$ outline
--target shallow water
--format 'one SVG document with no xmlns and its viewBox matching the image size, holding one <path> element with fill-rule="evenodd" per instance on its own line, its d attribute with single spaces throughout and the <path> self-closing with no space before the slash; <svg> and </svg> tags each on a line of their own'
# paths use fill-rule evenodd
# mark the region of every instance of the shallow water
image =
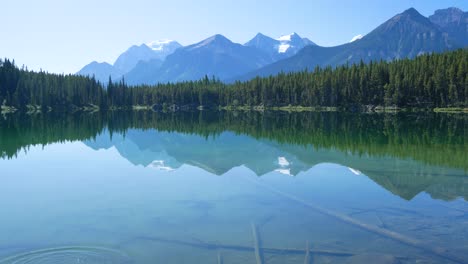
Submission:
<svg viewBox="0 0 468 264">
<path fill-rule="evenodd" d="M 110 116 L 77 115 L 64 117 L 46 116 L 9 116 L 0 121 L 0 170 L 0 263 L 256 263 L 254 229 L 258 232 L 258 251 L 261 263 L 304 263 L 306 256 L 306 242 L 311 248 L 309 263 L 468 263 L 468 156 L 466 142 L 467 118 L 462 115 L 347 115 L 335 113 L 275 114 L 222 114 L 198 113 L 179 114 L 135 114 Z"/>
</svg>

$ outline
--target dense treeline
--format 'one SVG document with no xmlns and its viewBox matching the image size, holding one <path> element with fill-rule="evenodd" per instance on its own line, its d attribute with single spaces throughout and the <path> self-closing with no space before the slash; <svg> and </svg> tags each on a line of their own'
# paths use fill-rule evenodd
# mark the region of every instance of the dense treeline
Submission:
<svg viewBox="0 0 468 264">
<path fill-rule="evenodd" d="M 468 169 L 467 156 L 468 151 L 467 132 L 468 117 L 463 114 L 453 115 L 438 113 L 429 113 L 421 115 L 399 114 L 348 114 L 332 112 L 277 113 L 267 112 L 203 111 L 171 112 L 167 113 L 147 111 L 99 111 L 101 112 L 67 114 L 53 113 L 34 115 L 22 114 L 6 115 L 4 119 L 0 119 L 0 157 L 13 157 L 21 150 L 33 145 L 41 145 L 68 140 L 81 140 L 92 139 L 102 133 L 119 133 L 124 134 L 130 129 L 149 129 L 199 135 L 205 137 L 215 137 L 221 133 L 228 131 L 270 141 L 274 144 L 287 144 L 319 149 L 332 149 L 347 153 L 362 155 L 399 157 L 403 159 L 408 158 L 423 161 L 429 164 Z M 314 156 L 306 155 L 308 159 Z"/>
<path fill-rule="evenodd" d="M 193 107 L 203 106 L 207 107 L 230 106 L 319 106 L 347 108 L 364 105 L 410 107 L 468 107 L 468 50 L 459 50 L 453 52 L 422 55 L 413 60 L 406 59 L 389 62 L 384 61 L 341 66 L 337 67 L 317 68 L 310 72 L 284 73 L 266 78 L 256 78 L 250 81 L 225 84 L 213 78 L 206 77 L 202 80 L 171 84 L 145 85 L 130 87 L 126 85 L 124 80 L 114 82 L 110 79 L 107 88 L 91 77 L 52 74 L 41 72 L 35 73 L 24 68 L 20 69 L 8 60 L 0 61 L 0 101 L 2 105 L 25 109 L 28 105 L 57 108 L 67 108 L 93 106 L 98 106 L 104 109 L 111 108 L 127 108 L 138 105 L 151 106 L 166 106 L 173 105 Z"/>
<path fill-rule="evenodd" d="M 25 108 L 27 105 L 34 106 L 61 108 L 68 108 L 72 106 L 101 105 L 103 106 L 106 101 L 106 95 L 101 84 L 97 82 L 94 78 L 72 75 L 51 74 L 42 71 L 36 72 L 29 71 L 25 68 L 20 69 L 15 66 L 14 62 L 8 60 L 0 61 L 0 104 L 21 108 Z"/>
</svg>

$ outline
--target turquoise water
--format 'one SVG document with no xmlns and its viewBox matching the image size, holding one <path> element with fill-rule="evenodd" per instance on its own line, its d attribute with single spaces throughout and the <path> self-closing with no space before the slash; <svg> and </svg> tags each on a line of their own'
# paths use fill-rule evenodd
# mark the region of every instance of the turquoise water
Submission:
<svg viewBox="0 0 468 264">
<path fill-rule="evenodd" d="M 468 156 L 466 142 L 466 116 L 419 116 L 378 115 L 372 116 L 308 113 L 265 118 L 261 114 L 215 117 L 191 113 L 190 117 L 174 114 L 160 114 L 151 119 L 134 116 L 117 127 L 115 119 L 75 116 L 66 119 L 37 117 L 5 117 L 0 124 L 0 146 L 3 157 L 0 161 L 0 263 L 259 263 L 415 263 L 468 263 Z M 300 120 L 301 126 L 291 127 L 291 120 Z M 306 243 L 311 253 L 306 257 Z"/>
</svg>

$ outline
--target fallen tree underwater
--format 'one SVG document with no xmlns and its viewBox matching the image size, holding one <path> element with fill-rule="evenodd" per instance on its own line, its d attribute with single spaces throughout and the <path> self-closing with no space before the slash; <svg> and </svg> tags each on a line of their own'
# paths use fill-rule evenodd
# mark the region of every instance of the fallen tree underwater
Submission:
<svg viewBox="0 0 468 264">
<path fill-rule="evenodd" d="M 255 246 L 249 246 L 229 244 L 217 243 L 212 243 L 200 241 L 187 241 L 183 240 L 171 239 L 161 237 L 151 236 L 140 236 L 134 239 L 151 241 L 155 242 L 164 243 L 175 244 L 185 246 L 205 249 L 210 250 L 218 250 L 222 249 L 227 250 L 254 252 L 256 250 Z M 307 254 L 307 249 L 289 248 L 262 247 L 258 249 L 265 253 L 280 254 L 280 255 L 289 254 L 293 254 L 302 255 Z M 347 257 L 356 255 L 357 254 L 349 252 L 343 251 L 339 251 L 320 249 L 309 249 L 310 254 L 323 255 L 328 256 Z"/>
<path fill-rule="evenodd" d="M 393 240 L 419 249 L 434 255 L 459 264 L 467 264 L 468 260 L 456 256 L 447 249 L 442 247 L 435 247 L 427 244 L 422 241 L 409 237 L 400 233 L 362 222 L 347 215 L 324 208 L 302 199 L 291 194 L 287 193 L 265 184 L 259 180 L 253 180 L 247 177 L 245 178 L 260 187 L 282 197 L 300 204 L 322 214 L 333 218 L 361 229 Z"/>
</svg>

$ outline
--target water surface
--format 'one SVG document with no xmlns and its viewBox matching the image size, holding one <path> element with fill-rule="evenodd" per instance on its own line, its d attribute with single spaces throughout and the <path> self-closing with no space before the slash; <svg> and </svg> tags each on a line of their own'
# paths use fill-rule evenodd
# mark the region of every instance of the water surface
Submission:
<svg viewBox="0 0 468 264">
<path fill-rule="evenodd" d="M 468 180 L 467 117 L 463 115 L 427 114 L 261 113 L 209 112 L 167 113 L 135 112 L 104 113 L 63 115 L 53 114 L 4 116 L 0 122 L 0 260 L 4 263 L 257 263 L 255 247 L 262 263 L 450 263 L 468 263 Z M 306 243 L 312 252 L 306 257 Z"/>
</svg>

